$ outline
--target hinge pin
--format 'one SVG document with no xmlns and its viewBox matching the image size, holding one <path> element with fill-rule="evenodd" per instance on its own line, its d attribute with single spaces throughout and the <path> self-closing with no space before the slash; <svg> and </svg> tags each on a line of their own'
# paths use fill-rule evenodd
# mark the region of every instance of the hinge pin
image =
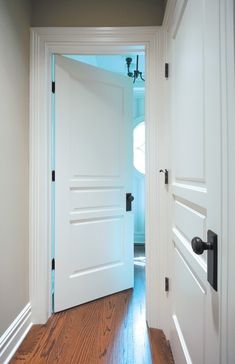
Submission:
<svg viewBox="0 0 235 364">
<path fill-rule="evenodd" d="M 168 79 L 169 75 L 169 64 L 167 63 L 165 63 L 165 78 Z"/>
<path fill-rule="evenodd" d="M 165 292 L 169 292 L 169 278 L 167 277 L 165 277 Z"/>
<path fill-rule="evenodd" d="M 55 81 L 52 81 L 52 92 L 54 95 L 55 91 Z"/>
</svg>

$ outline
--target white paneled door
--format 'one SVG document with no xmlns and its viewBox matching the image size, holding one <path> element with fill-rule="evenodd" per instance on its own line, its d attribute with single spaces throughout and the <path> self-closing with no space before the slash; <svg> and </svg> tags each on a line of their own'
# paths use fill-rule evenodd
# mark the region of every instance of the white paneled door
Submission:
<svg viewBox="0 0 235 364">
<path fill-rule="evenodd" d="M 219 275 L 216 288 L 216 259 L 215 250 L 211 250 L 216 244 L 214 238 L 207 232 L 210 230 L 217 234 L 220 248 L 221 228 L 221 153 L 220 127 L 221 123 L 220 94 L 220 61 L 219 0 L 189 0 L 187 1 L 177 1 L 174 23 L 170 39 L 171 47 L 172 112 L 172 143 L 173 147 L 172 182 L 172 214 L 171 264 L 172 268 L 171 283 L 171 295 L 172 309 L 170 341 L 176 364 L 218 364 L 220 360 L 219 318 L 220 294 Z M 198 237 L 194 242 L 194 252 L 191 242 L 194 237 Z M 221 252 L 219 248 L 218 261 L 218 269 Z M 203 245 L 201 240 L 211 245 Z M 202 252 L 205 247 L 210 249 Z"/>
<path fill-rule="evenodd" d="M 131 211 L 126 211 L 126 193 L 132 193 L 131 179 L 132 163 L 132 81 L 126 77 L 96 68 L 62 56 L 56 56 L 55 77 L 56 81 L 55 102 L 55 159 L 56 163 L 55 200 L 55 282 L 54 305 L 55 312 L 59 311 L 129 288 L 133 286 L 133 215 Z"/>
</svg>

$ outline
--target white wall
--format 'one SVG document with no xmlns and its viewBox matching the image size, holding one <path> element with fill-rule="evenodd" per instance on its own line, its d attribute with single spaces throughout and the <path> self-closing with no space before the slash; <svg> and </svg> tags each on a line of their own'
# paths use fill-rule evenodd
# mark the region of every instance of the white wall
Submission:
<svg viewBox="0 0 235 364">
<path fill-rule="evenodd" d="M 0 0 L 0 101 L 0 192 L 1 196 L 0 201 L 0 337 L 29 301 L 28 282 L 28 156 L 28 120 L 29 98 L 29 37 L 30 15 L 30 5 L 28 0 Z"/>
<path fill-rule="evenodd" d="M 167 0 L 68 0 L 32 0 L 32 26 L 146 26 L 160 25 L 162 23 L 165 4 Z"/>
</svg>

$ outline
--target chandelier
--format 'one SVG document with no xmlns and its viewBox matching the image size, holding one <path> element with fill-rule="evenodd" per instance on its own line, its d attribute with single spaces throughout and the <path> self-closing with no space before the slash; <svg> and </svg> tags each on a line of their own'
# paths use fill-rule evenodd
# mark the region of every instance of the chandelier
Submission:
<svg viewBox="0 0 235 364">
<path fill-rule="evenodd" d="M 127 76 L 131 77 L 132 79 L 133 77 L 133 83 L 135 83 L 136 79 L 138 79 L 139 76 L 142 81 L 145 81 L 143 77 L 142 76 L 142 72 L 139 71 L 139 57 L 137 54 L 136 61 L 136 70 L 135 68 L 134 72 L 130 72 L 130 67 L 132 62 L 132 58 L 131 57 L 127 57 L 126 59 L 127 69 Z"/>
</svg>

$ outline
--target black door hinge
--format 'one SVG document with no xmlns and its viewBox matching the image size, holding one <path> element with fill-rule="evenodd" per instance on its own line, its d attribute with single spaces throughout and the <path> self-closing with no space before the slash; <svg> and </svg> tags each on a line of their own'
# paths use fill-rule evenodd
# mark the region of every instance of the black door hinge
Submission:
<svg viewBox="0 0 235 364">
<path fill-rule="evenodd" d="M 165 277 L 165 292 L 169 292 L 169 278 L 167 277 Z"/>
<path fill-rule="evenodd" d="M 55 170 L 52 170 L 52 182 L 56 181 L 55 180 Z"/>
<path fill-rule="evenodd" d="M 51 264 L 51 270 L 55 270 L 55 260 L 53 257 Z"/>
<path fill-rule="evenodd" d="M 55 91 L 55 81 L 52 81 L 52 92 L 54 95 Z"/>
<path fill-rule="evenodd" d="M 165 63 L 165 78 L 168 79 L 169 75 L 169 64 L 167 63 Z"/>
</svg>

